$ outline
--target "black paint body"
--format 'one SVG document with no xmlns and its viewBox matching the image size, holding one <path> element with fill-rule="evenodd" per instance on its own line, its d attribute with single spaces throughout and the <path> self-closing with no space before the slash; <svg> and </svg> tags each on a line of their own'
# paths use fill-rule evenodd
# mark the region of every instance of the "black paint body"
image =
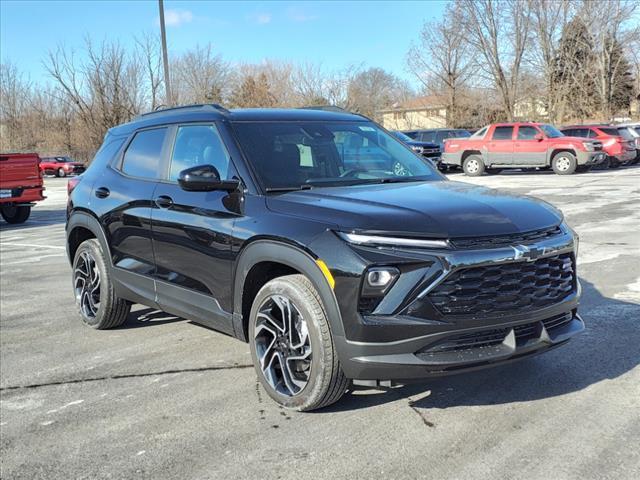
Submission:
<svg viewBox="0 0 640 480">
<path fill-rule="evenodd" d="M 270 268 L 285 273 L 296 271 L 308 276 L 322 297 L 342 366 L 349 378 L 374 381 L 417 378 L 474 369 L 544 351 L 562 343 L 584 327 L 576 312 L 579 290 L 574 264 L 572 291 L 551 306 L 477 315 L 445 315 L 433 307 L 424 291 L 459 269 L 525 261 L 511 246 L 475 250 L 397 248 L 356 245 L 345 242 L 335 232 L 353 232 L 394 237 L 440 239 L 505 237 L 557 227 L 559 234 L 536 244 L 543 256 L 576 251 L 573 233 L 563 225 L 560 212 L 545 202 L 435 177 L 435 181 L 338 187 L 265 194 L 234 135 L 234 122 L 291 120 L 369 122 L 366 118 L 344 113 L 308 110 L 241 110 L 228 112 L 209 105 L 151 114 L 109 131 L 102 149 L 69 197 L 67 229 L 69 254 L 72 258 L 79 240 L 94 235 L 108 253 L 118 294 L 129 300 L 165 310 L 246 340 L 248 309 L 257 290 L 251 279 L 263 278 Z M 164 178 L 157 181 L 129 178 L 118 169 L 124 152 L 135 131 L 159 125 L 168 125 L 169 133 L 159 166 L 168 172 L 168 159 L 177 124 L 215 123 L 231 158 L 232 175 L 242 181 L 239 191 L 188 192 Z M 517 345 L 509 340 L 470 353 L 464 349 L 431 352 L 431 347 L 464 335 L 531 324 L 540 330 L 538 337 L 520 338 Z M 402 273 L 391 289 L 373 309 L 365 310 L 359 302 L 364 273 L 373 266 L 394 266 Z M 547 318 L 567 314 L 568 321 L 546 339 L 542 326 Z M 336 282 L 333 290 L 315 261 L 321 259 L 328 267 Z M 251 276 L 261 270 L 260 278 Z"/>
</svg>

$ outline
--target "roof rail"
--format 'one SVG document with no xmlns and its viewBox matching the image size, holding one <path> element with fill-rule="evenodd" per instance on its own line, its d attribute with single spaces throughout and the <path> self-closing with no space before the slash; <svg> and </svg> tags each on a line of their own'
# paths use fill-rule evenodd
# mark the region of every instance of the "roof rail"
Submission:
<svg viewBox="0 0 640 480">
<path fill-rule="evenodd" d="M 299 109 L 316 110 L 324 111 L 343 112 L 352 113 L 340 107 L 333 105 L 319 105 L 317 106 L 306 106 L 298 107 Z"/>
<path fill-rule="evenodd" d="M 168 112 L 169 111 L 185 109 L 192 108 L 205 107 L 209 107 L 214 109 L 224 114 L 229 114 L 230 112 L 225 108 L 218 104 L 211 103 L 213 104 L 194 104 L 184 105 L 173 107 L 160 107 L 153 111 L 141 114 L 136 118 L 140 118 L 155 114 Z"/>
</svg>

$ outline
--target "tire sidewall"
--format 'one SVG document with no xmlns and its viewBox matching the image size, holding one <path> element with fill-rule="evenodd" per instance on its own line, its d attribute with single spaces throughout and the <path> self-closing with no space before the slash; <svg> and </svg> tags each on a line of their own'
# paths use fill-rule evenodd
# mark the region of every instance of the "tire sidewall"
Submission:
<svg viewBox="0 0 640 480">
<path fill-rule="evenodd" d="M 577 161 L 575 155 L 569 152 L 562 152 L 557 154 L 553 157 L 552 166 L 554 173 L 561 175 L 567 175 L 572 174 L 576 171 L 577 167 Z M 560 170 L 557 165 L 557 162 L 562 158 L 567 158 L 570 162 L 570 167 L 566 170 Z"/>
<path fill-rule="evenodd" d="M 94 328 L 99 328 L 102 321 L 102 317 L 104 316 L 105 306 L 108 299 L 108 291 L 111 286 L 107 283 L 110 281 L 100 246 L 95 239 L 84 241 L 77 249 L 74 257 L 73 266 L 72 285 L 74 296 L 76 300 L 76 306 L 82 319 L 83 323 Z M 75 295 L 75 272 L 81 253 L 87 251 L 93 258 L 99 271 L 100 279 L 100 306 L 94 318 L 90 318 L 85 315 Z"/>
<path fill-rule="evenodd" d="M 469 155 L 464 161 L 462 166 L 464 173 L 468 176 L 481 176 L 485 170 L 485 166 L 482 158 L 478 155 Z M 478 170 L 475 172 L 468 172 L 468 163 L 472 161 L 473 160 L 478 161 Z"/>
<path fill-rule="evenodd" d="M 317 397 L 321 394 L 322 378 L 327 372 L 329 354 L 321 341 L 320 320 L 312 312 L 312 308 L 306 295 L 293 283 L 289 281 L 284 276 L 268 282 L 257 294 L 252 306 L 249 321 L 249 341 L 252 359 L 260 383 L 269 396 L 278 403 L 288 408 L 303 410 L 313 403 Z M 254 340 L 258 309 L 270 295 L 281 295 L 287 297 L 296 307 L 306 321 L 309 332 L 312 351 L 312 359 L 308 383 L 301 391 L 294 396 L 290 397 L 281 394 L 271 387 L 265 378 L 260 368 Z M 325 322 L 326 318 L 324 307 L 320 304 Z"/>
<path fill-rule="evenodd" d="M 66 177 L 66 173 L 63 168 L 59 168 L 57 171 L 57 176 L 61 178 L 62 178 Z"/>
</svg>

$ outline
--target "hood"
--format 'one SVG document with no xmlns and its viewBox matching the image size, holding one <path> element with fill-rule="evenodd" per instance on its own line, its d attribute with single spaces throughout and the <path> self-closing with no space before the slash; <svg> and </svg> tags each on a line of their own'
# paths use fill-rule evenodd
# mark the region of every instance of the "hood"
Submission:
<svg viewBox="0 0 640 480">
<path fill-rule="evenodd" d="M 366 185 L 314 189 L 267 196 L 267 205 L 272 211 L 326 223 L 342 230 L 375 232 L 387 234 L 441 238 L 470 237 L 518 233 L 551 227 L 559 224 L 562 220 L 561 212 L 542 200 L 511 194 L 488 188 L 459 182 L 443 181 Z"/>
</svg>

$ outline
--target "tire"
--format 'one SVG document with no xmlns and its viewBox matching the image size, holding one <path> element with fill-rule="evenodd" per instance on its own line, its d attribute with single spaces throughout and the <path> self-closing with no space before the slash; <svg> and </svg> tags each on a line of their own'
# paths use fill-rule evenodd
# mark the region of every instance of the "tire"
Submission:
<svg viewBox="0 0 640 480">
<path fill-rule="evenodd" d="M 63 168 L 59 168 L 56 173 L 56 176 L 61 178 L 66 177 L 66 173 L 64 169 Z"/>
<path fill-rule="evenodd" d="M 485 166 L 481 156 L 477 155 L 469 155 L 464 161 L 462 166 L 464 173 L 468 176 L 481 176 L 485 170 Z"/>
<path fill-rule="evenodd" d="M 343 372 L 337 355 L 326 313 L 319 295 L 311 283 L 305 276 L 297 274 L 273 279 L 262 287 L 254 300 L 249 319 L 249 340 L 251 352 L 258 379 L 270 397 L 284 407 L 301 411 L 309 411 L 325 407 L 338 401 L 347 389 L 348 381 Z M 294 329 L 279 321 L 285 317 L 284 311 L 289 312 L 289 325 L 296 324 Z M 282 360 L 289 368 L 282 368 Z"/>
<path fill-rule="evenodd" d="M 576 156 L 569 152 L 564 151 L 558 153 L 553 157 L 552 162 L 552 168 L 554 172 L 559 175 L 569 175 L 575 173 L 577 166 Z"/>
<path fill-rule="evenodd" d="M 3 206 L 0 211 L 2 217 L 7 223 L 14 224 L 20 224 L 25 222 L 29 218 L 31 210 L 31 206 Z"/>
<path fill-rule="evenodd" d="M 72 278 L 76 304 L 83 322 L 89 326 L 99 330 L 112 328 L 122 325 L 125 321 L 132 305 L 127 301 L 116 296 L 108 267 L 107 260 L 99 242 L 95 239 L 90 239 L 83 242 L 78 248 L 74 257 Z M 96 284 L 96 272 L 97 274 L 97 286 Z M 95 291 L 97 287 L 97 295 Z"/>
<path fill-rule="evenodd" d="M 621 166 L 621 162 L 615 157 L 610 157 L 609 168 L 610 169 L 616 169 L 620 167 Z"/>
</svg>

